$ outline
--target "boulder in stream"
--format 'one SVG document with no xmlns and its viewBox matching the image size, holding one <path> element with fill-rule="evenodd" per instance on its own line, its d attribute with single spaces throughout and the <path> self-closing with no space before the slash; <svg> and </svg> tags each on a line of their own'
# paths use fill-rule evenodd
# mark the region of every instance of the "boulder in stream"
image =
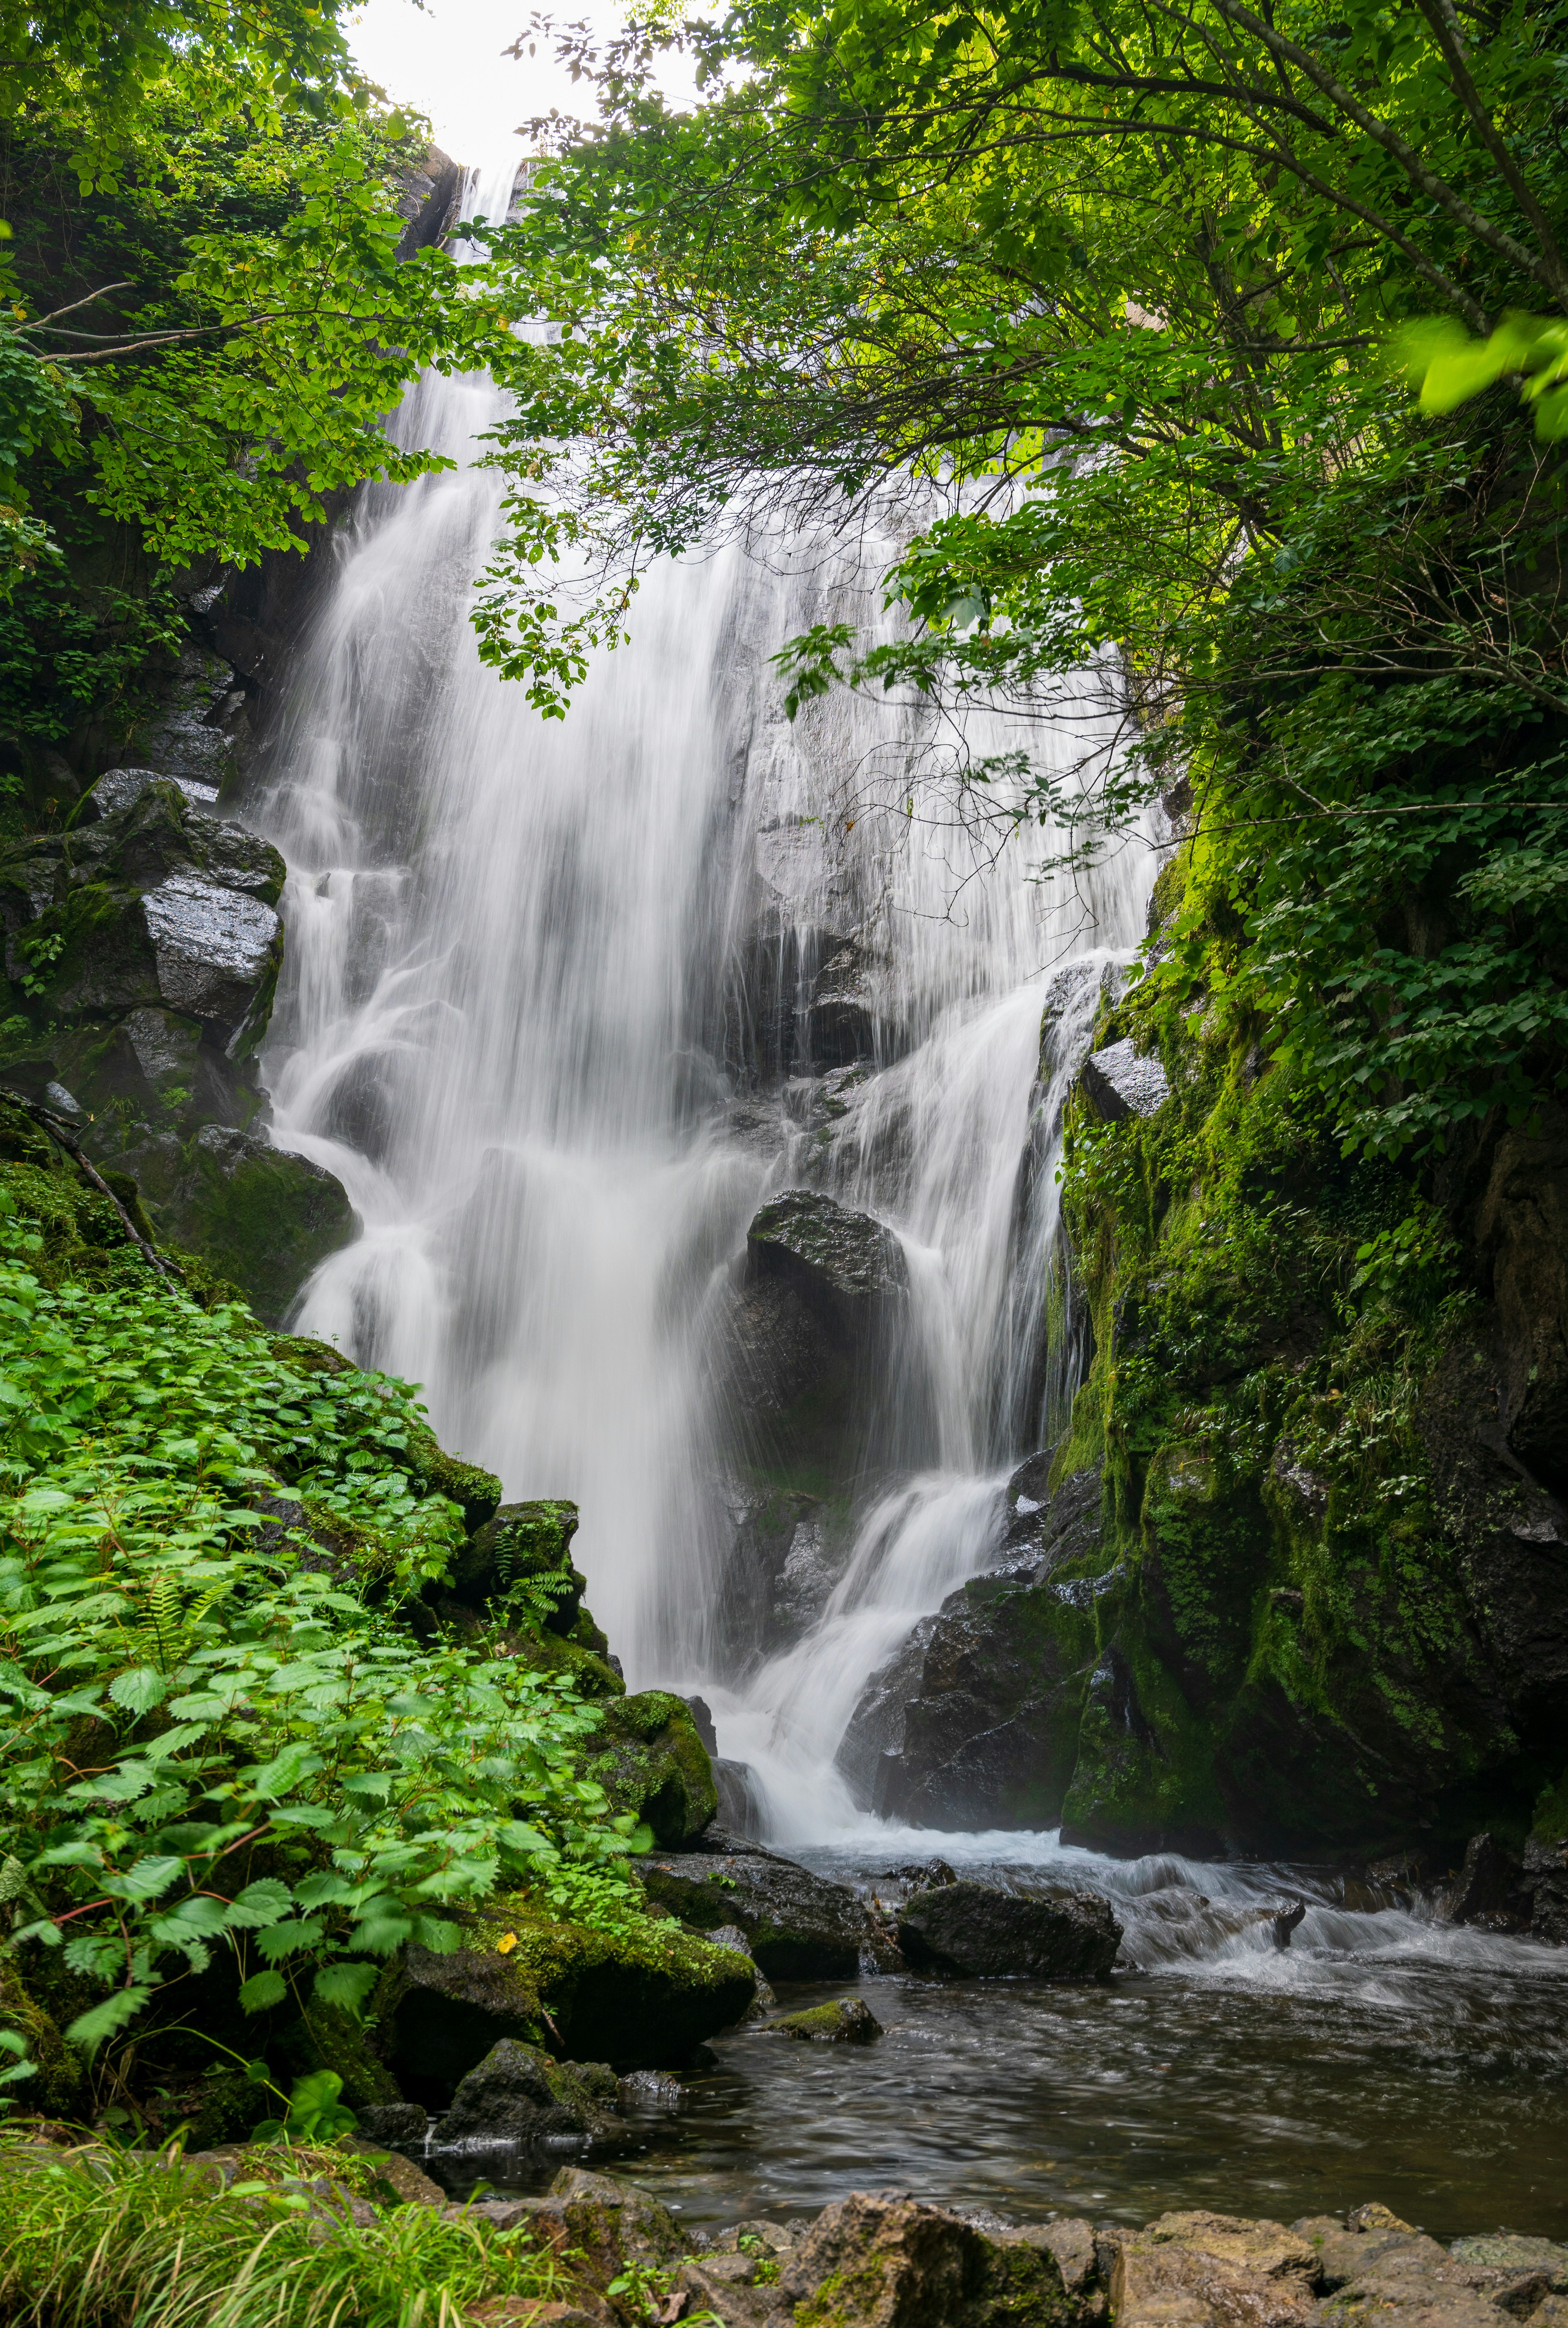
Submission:
<svg viewBox="0 0 1568 2328">
<path fill-rule="evenodd" d="M 864 2044 L 885 2033 L 868 2005 L 859 1997 L 846 1997 L 768 2021 L 761 2033 L 820 2043 Z"/>
<path fill-rule="evenodd" d="M 869 1930 L 869 1912 L 855 1892 L 775 1854 L 745 1845 L 731 1852 L 651 1856 L 638 1866 L 648 1897 L 699 1933 L 734 1925 L 743 1932 L 756 1961 L 770 1981 L 843 1978 L 858 1972 L 860 1948 Z"/>
<path fill-rule="evenodd" d="M 1104 1900 L 1092 1893 L 1012 1894 L 972 1882 L 961 1882 L 913 1895 L 897 1911 L 897 1942 L 909 1964 L 917 1969 L 974 1977 L 1026 1976 L 1038 1979 L 1100 1980 L 1109 1976 L 1123 1932 Z"/>
</svg>

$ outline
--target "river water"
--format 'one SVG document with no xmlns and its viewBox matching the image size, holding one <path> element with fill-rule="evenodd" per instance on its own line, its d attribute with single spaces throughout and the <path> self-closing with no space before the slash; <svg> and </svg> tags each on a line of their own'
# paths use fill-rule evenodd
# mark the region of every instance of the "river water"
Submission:
<svg viewBox="0 0 1568 2328">
<path fill-rule="evenodd" d="M 1564 2229 L 1568 1964 L 1560 1954 L 1442 1927 L 1388 1903 L 1352 1912 L 1307 1873 L 1313 1909 L 1287 1954 L 1235 1923 L 1235 1902 L 1273 1896 L 1279 1871 L 1115 1865 L 1037 1837 L 908 1836 L 871 1819 L 834 1760 L 864 1681 L 993 1549 L 1007 1470 L 1059 1424 L 1079 1362 L 1074 1319 L 1052 1295 L 1059 1116 L 1102 991 L 1142 935 L 1158 830 L 1073 887 L 1041 882 L 1056 835 L 1028 823 L 1005 845 L 936 778 L 953 756 L 1017 746 L 977 717 L 962 737 L 917 709 L 830 699 L 789 723 L 769 654 L 812 621 L 881 621 L 876 577 L 890 546 L 765 541 L 653 572 L 634 605 L 632 644 L 597 661 L 565 723 L 544 723 L 479 663 L 467 612 L 501 514 L 502 480 L 474 458 L 503 408 L 487 380 L 426 380 L 392 426 L 451 455 L 452 472 L 362 496 L 297 669 L 253 812 L 289 860 L 286 968 L 264 1065 L 277 1140 L 340 1175 L 364 1226 L 304 1290 L 296 1324 L 424 1386 L 443 1442 L 501 1471 L 509 1495 L 575 1497 L 590 1603 L 636 1685 L 703 1690 L 726 1751 L 753 1766 L 772 1839 L 857 1881 L 933 1847 L 1009 1882 L 1092 1882 L 1127 1912 L 1131 1967 L 1094 1992 L 876 1981 L 865 1989 L 887 2034 L 850 2054 L 736 2033 L 690 2082 L 682 2113 L 641 2129 L 642 2165 L 693 2214 L 811 2207 L 847 2188 L 887 2182 L 1025 2216 L 1064 2207 L 1124 2219 L 1184 2201 L 1289 2213 L 1376 2196 L 1433 2229 Z M 869 1403 L 876 1423 L 836 1507 L 835 1581 L 802 1638 L 734 1644 L 722 1621 L 737 1487 L 760 1476 L 714 1362 L 751 1215 L 767 1196 L 804 1180 L 883 1220 L 903 1245 L 910 1297 Z M 876 1004 L 870 1054 L 837 1082 L 802 1054 L 812 975 L 850 937 Z M 1109 747 L 1115 693 L 1105 673 L 1028 740 L 1035 768 L 1069 769 Z M 493 218 L 511 198 L 512 156 L 471 183 L 469 207 Z"/>
</svg>

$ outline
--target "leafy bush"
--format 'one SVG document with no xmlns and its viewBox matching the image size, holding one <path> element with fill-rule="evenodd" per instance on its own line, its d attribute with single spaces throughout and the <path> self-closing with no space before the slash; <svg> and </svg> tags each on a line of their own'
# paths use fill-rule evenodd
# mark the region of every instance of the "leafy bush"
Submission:
<svg viewBox="0 0 1568 2328">
<path fill-rule="evenodd" d="M 628 1914 L 637 1898 L 623 1860 L 642 1840 L 632 1816 L 611 1816 L 601 1788 L 577 1776 L 577 1751 L 602 1717 L 562 1676 L 536 1674 L 495 1634 L 459 1647 L 438 1636 L 417 1595 L 462 1542 L 461 1510 L 418 1478 L 429 1439 L 408 1386 L 355 1370 L 314 1373 L 236 1304 L 206 1310 L 144 1272 L 114 1282 L 42 1281 L 39 1228 L 0 1187 L 0 1729 L 9 1775 L 0 1827 L 13 1953 L 83 2004 L 66 2033 L 89 2054 L 153 2006 L 179 2008 L 179 1983 L 228 1967 L 240 2009 L 363 2007 L 383 1959 L 408 1939 L 439 1951 L 458 1944 L 453 1905 L 535 1885 L 602 1920 Z"/>
</svg>

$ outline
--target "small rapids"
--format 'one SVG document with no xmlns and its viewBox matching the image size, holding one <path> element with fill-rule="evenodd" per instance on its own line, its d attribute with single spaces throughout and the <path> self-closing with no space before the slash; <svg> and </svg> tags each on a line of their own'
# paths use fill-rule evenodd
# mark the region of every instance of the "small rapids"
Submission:
<svg viewBox="0 0 1568 2328">
<path fill-rule="evenodd" d="M 1024 2222 L 1060 2212 L 1130 2224 L 1182 2207 L 1287 2220 L 1377 2200 L 1441 2239 L 1498 2227 L 1563 2239 L 1568 2228 L 1568 1960 L 1563 1950 L 1442 1923 L 1428 1910 L 1312 1869 L 1153 1857 L 1125 1863 L 1060 1845 L 1054 1835 L 949 1835 L 889 1826 L 852 1844 L 800 1850 L 818 1873 L 888 1895 L 887 1871 L 937 1851 L 958 1874 L 1022 1892 L 1087 1887 L 1108 1896 L 1125 1931 L 1122 1966 L 1101 1985 L 870 1976 L 856 1985 L 885 2032 L 869 2047 L 792 2044 L 744 2030 L 719 2038 L 684 2083 L 680 2109 L 633 2113 L 625 2145 L 605 2164 L 634 2174 L 691 2223 L 810 2212 L 854 2189 L 890 2186 Z M 1299 1900 L 1307 1909 L 1286 1949 L 1274 1945 L 1272 1911 Z M 786 2011 L 847 1992 L 814 1985 L 780 1992 Z M 535 2161 L 517 2188 L 543 2188 L 559 2160 Z M 474 2170 L 434 2157 L 455 2190 Z"/>
</svg>

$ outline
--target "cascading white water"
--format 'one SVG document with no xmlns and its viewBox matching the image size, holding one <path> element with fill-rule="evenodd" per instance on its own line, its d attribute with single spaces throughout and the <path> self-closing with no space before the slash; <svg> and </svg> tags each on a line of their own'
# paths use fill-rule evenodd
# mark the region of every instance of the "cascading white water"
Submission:
<svg viewBox="0 0 1568 2328">
<path fill-rule="evenodd" d="M 1053 906 L 1034 876 L 1054 836 L 1028 830 L 995 857 L 954 818 L 925 821 L 907 771 L 931 738 L 923 715 L 832 701 L 788 724 L 767 655 L 811 621 L 872 614 L 878 561 L 749 559 L 736 548 L 653 573 L 635 603 L 632 645 L 598 660 L 564 725 L 548 725 L 480 662 L 467 615 L 503 491 L 473 450 L 502 406 L 487 380 L 426 379 L 393 427 L 450 454 L 455 470 L 364 495 L 300 668 L 269 771 L 263 821 L 289 860 L 287 970 L 266 1063 L 277 1139 L 340 1175 L 365 1226 L 305 1289 L 299 1323 L 425 1386 L 442 1439 L 502 1473 L 509 1494 L 574 1497 L 591 1602 L 634 1684 L 708 1685 L 727 1451 L 709 1359 L 713 1291 L 765 1194 L 810 1175 L 897 1229 L 909 1262 L 910 1300 L 898 1380 L 910 1395 L 887 1440 L 901 1478 L 882 1479 L 844 1575 L 811 1640 L 718 1703 L 725 1747 L 762 1763 L 775 1796 L 808 1797 L 815 1826 L 851 1816 L 830 1760 L 860 1682 L 916 1619 L 987 1557 L 1001 1467 L 1033 1446 L 1042 1411 L 1042 1312 L 1056 1199 L 1049 1150 L 1069 1068 L 1086 1035 L 1102 967 L 1140 935 L 1152 854 L 1139 850 L 1101 870 L 1083 904 Z M 792 1124 L 788 1074 L 742 1140 L 728 1115 L 736 962 L 765 924 L 787 965 L 849 926 L 866 943 L 897 1056 L 861 1082 L 830 1142 L 808 1151 Z M 1039 1086 L 1040 1023 L 1048 989 L 1059 1004 L 1056 1085 Z M 472 186 L 471 208 L 496 216 L 512 193 L 512 158 Z M 1044 729 L 1039 756 L 1076 756 L 1082 736 Z"/>
</svg>

